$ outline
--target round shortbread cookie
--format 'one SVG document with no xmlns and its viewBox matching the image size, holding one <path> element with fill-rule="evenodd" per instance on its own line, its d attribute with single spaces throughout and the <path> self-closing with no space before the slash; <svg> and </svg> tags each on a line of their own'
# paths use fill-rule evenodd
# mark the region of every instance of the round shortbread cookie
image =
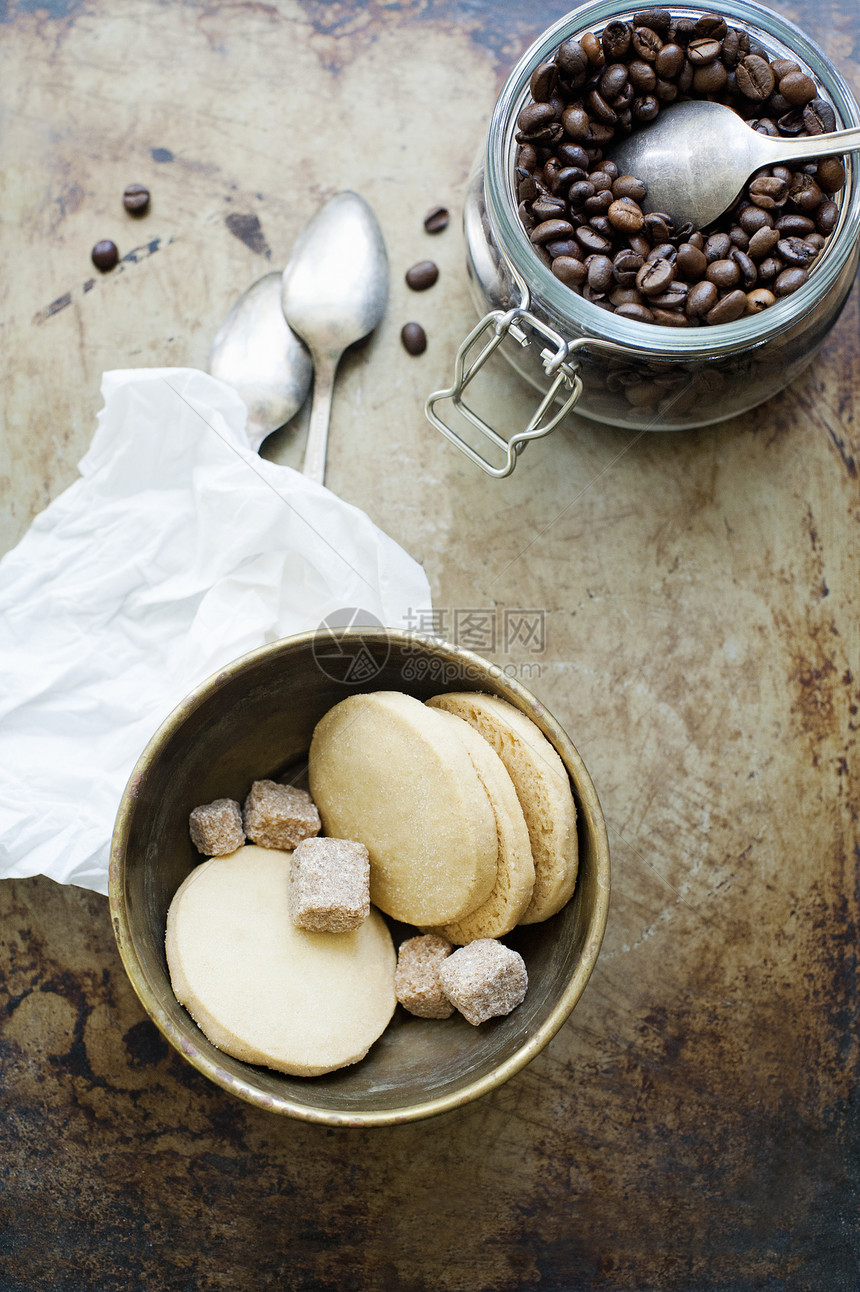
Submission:
<svg viewBox="0 0 860 1292">
<path fill-rule="evenodd" d="M 448 720 L 465 744 L 476 771 L 489 797 L 495 816 L 499 849 L 496 885 L 485 902 L 465 918 L 431 930 L 456 944 L 464 945 L 476 939 L 496 939 L 511 931 L 521 919 L 530 903 L 535 883 L 535 872 L 529 835 L 523 811 L 510 776 L 498 755 L 476 729 L 457 715 L 440 708 L 437 712 Z"/>
<path fill-rule="evenodd" d="M 477 730 L 493 747 L 512 779 L 528 828 L 535 870 L 535 885 L 530 903 L 519 923 L 524 924 L 539 922 L 552 916 L 568 901 L 574 890 L 578 865 L 578 848 L 575 805 L 568 776 L 561 758 L 534 722 L 509 703 L 497 697 L 478 693 L 465 692 L 438 695 L 427 701 L 429 706 L 457 714 Z"/>
<path fill-rule="evenodd" d="M 288 898 L 290 853 L 248 845 L 228 856 L 203 863 L 193 870 L 174 895 L 167 916 L 166 951 L 173 992 L 214 1046 L 238 1059 L 299 1076 L 314 1076 L 358 1062 L 388 1025 L 396 1005 L 394 986 L 396 955 L 386 923 L 376 910 L 355 931 L 335 933 L 310 932 L 297 928 L 290 919 Z"/>
<path fill-rule="evenodd" d="M 498 848 L 495 820 L 490 801 L 463 743 L 446 719 L 413 697 L 399 692 L 384 691 L 347 697 L 327 713 L 316 726 L 309 751 L 309 784 L 327 835 L 363 842 L 369 852 L 371 901 L 390 916 L 418 926 L 437 925 L 460 919 L 486 901 L 496 881 Z"/>
</svg>

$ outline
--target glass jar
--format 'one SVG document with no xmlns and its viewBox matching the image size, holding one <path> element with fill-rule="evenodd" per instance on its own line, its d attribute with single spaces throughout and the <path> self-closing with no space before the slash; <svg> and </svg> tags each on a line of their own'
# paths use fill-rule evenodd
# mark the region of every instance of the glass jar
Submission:
<svg viewBox="0 0 860 1292">
<path fill-rule="evenodd" d="M 631 20 L 635 11 L 614 0 L 591 0 L 555 24 L 534 43 L 511 72 L 495 105 L 486 141 L 473 168 L 463 209 L 470 291 L 481 320 L 459 349 L 453 387 L 432 393 L 425 406 L 428 419 L 486 472 L 499 478 L 510 474 L 525 443 L 550 432 L 572 408 L 589 419 L 647 432 L 677 430 L 715 423 L 751 409 L 787 386 L 811 360 L 840 313 L 855 278 L 860 254 L 860 168 L 855 155 L 845 155 L 846 182 L 838 196 L 839 220 L 803 287 L 757 314 L 713 326 L 674 328 L 620 317 L 578 295 L 560 282 L 537 254 L 519 218 L 514 176 L 518 114 L 528 100 L 530 76 L 536 67 L 552 58 L 561 41 L 592 31 L 598 34 L 613 19 Z M 860 125 L 860 110 L 847 84 L 813 42 L 795 24 L 749 0 L 723 0 L 718 4 L 667 4 L 675 18 L 720 12 L 730 25 L 744 29 L 775 58 L 792 58 L 804 64 L 835 111 L 837 129 Z M 493 428 L 463 399 L 465 389 L 497 350 L 541 393 L 540 403 L 525 429 Z M 442 419 L 439 409 L 447 400 L 477 432 L 478 447 Z M 492 458 L 480 450 L 492 445 Z"/>
</svg>

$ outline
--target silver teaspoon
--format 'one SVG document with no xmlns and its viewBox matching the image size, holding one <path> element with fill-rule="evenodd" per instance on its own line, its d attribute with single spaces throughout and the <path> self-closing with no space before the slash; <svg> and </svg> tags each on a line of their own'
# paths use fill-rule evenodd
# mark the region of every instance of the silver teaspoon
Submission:
<svg viewBox="0 0 860 1292">
<path fill-rule="evenodd" d="M 237 300 L 215 336 L 209 356 L 208 367 L 210 374 L 227 382 L 235 388 L 248 406 L 247 435 L 255 452 L 267 436 L 291 420 L 307 398 L 312 380 L 312 364 L 308 351 L 286 323 L 281 304 L 281 270 L 261 277 Z"/>
<path fill-rule="evenodd" d="M 860 150 L 860 127 L 800 138 L 771 138 L 752 129 L 730 107 L 708 100 L 690 100 L 663 109 L 654 123 L 628 138 L 610 154 L 621 175 L 631 175 L 641 180 L 649 190 L 642 209 L 669 213 L 678 224 L 689 220 L 701 229 L 708 225 L 732 204 L 751 175 L 759 169 L 782 163 L 793 163 Z"/>
<path fill-rule="evenodd" d="M 384 314 L 388 295 L 388 262 L 382 234 L 370 205 L 354 192 L 344 191 L 329 199 L 307 223 L 298 238 L 282 278 L 282 308 L 288 324 L 308 346 L 314 362 L 314 387 L 303 473 L 319 483 L 324 483 L 328 430 L 334 379 L 339 359 L 346 348 L 372 332 Z"/>
</svg>

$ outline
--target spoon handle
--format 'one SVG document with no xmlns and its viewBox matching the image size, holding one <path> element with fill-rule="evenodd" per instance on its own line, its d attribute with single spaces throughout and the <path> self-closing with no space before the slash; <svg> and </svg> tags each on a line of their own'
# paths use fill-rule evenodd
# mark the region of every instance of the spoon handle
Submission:
<svg viewBox="0 0 860 1292">
<path fill-rule="evenodd" d="M 325 474 L 328 432 L 335 374 L 340 355 L 324 352 L 314 355 L 314 371 L 312 405 L 303 466 L 303 474 L 318 483 L 323 485 Z"/>
<path fill-rule="evenodd" d="M 782 161 L 812 160 L 818 157 L 833 156 L 860 149 L 860 127 L 854 127 L 842 131 L 792 139 L 768 140 L 772 147 L 773 164 Z"/>
</svg>

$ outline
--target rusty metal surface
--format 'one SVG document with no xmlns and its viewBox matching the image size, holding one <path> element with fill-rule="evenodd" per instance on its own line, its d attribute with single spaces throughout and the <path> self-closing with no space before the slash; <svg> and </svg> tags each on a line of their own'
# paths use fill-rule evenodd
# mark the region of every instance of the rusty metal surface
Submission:
<svg viewBox="0 0 860 1292">
<path fill-rule="evenodd" d="M 696 432 L 646 437 L 577 420 L 531 451 L 503 486 L 482 478 L 424 423 L 423 397 L 447 381 L 455 348 L 472 323 L 457 227 L 430 241 L 420 221 L 437 201 L 459 211 L 468 170 L 508 63 L 567 6 L 559 3 L 188 3 L 11 0 L 0 6 L 0 99 L 3 125 L 1 550 L 14 545 L 36 513 L 71 480 L 92 433 L 105 368 L 203 363 L 218 322 L 252 279 L 280 265 L 314 204 L 339 187 L 358 187 L 377 208 L 392 258 L 392 304 L 377 338 L 345 362 L 333 409 L 329 483 L 425 562 L 446 631 L 482 620 L 497 640 L 468 641 L 524 679 L 564 724 L 591 770 L 608 819 L 614 882 L 609 930 L 597 969 L 571 1020 L 534 1063 L 495 1094 L 458 1113 L 400 1128 L 339 1132 L 273 1117 L 230 1099 L 177 1058 L 145 1018 L 120 966 L 103 897 L 38 878 L 0 884 L 0 1162 L 0 1288 L 5 1292 L 153 1289 L 611 1289 L 822 1289 L 849 1292 L 858 1286 L 858 788 L 860 324 L 856 291 L 811 369 L 754 415 Z M 860 21 L 845 0 L 772 0 L 772 6 L 808 28 L 860 93 Z M 430 254 L 441 266 L 438 286 L 416 297 L 401 282 L 406 267 Z M 132 179 L 150 183 L 153 209 L 141 220 L 123 216 L 121 191 Z M 299 466 L 307 412 L 265 452 Z M 500 376 L 495 397 L 520 420 L 533 401 L 513 376 Z M 409 317 L 424 323 L 431 343 L 419 360 L 402 352 L 398 330 Z M 125 259 L 106 277 L 91 269 L 90 246 L 114 236 Z M 520 612 L 542 616 L 542 648 L 504 637 Z"/>
</svg>

